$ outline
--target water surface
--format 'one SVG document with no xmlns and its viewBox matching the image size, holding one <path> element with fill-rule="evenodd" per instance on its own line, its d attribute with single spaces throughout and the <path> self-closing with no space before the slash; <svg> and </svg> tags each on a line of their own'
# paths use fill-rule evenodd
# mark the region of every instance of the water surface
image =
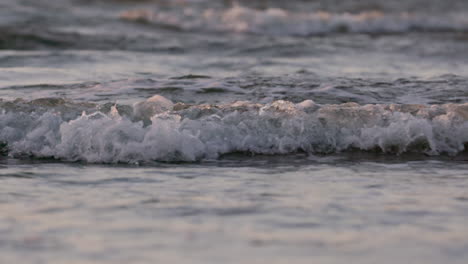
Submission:
<svg viewBox="0 0 468 264">
<path fill-rule="evenodd" d="M 468 136 L 468 3 L 461 0 L 431 1 L 318 1 L 95 0 L 1 0 L 0 11 L 0 262 L 5 263 L 311 263 L 466 263 L 468 246 L 467 150 Z"/>
</svg>

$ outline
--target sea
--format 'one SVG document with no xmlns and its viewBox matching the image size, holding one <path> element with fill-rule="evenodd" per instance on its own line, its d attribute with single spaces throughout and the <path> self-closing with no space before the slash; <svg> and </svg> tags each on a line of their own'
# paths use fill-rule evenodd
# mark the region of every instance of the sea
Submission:
<svg viewBox="0 0 468 264">
<path fill-rule="evenodd" d="M 34 264 L 259 263 L 392 264 L 397 263 L 468 264 L 468 1 L 464 0 L 217 0 L 0 0 L 0 264 L 30 263 Z"/>
</svg>

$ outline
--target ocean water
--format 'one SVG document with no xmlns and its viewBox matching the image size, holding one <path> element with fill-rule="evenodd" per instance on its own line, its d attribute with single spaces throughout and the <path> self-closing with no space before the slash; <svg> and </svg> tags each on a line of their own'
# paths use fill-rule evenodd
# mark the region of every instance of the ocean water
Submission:
<svg viewBox="0 0 468 264">
<path fill-rule="evenodd" d="M 468 19 L 468 1 L 459 0 L 373 0 L 357 1 L 253 0 L 223 1 L 193 0 L 0 0 L 0 263 L 416 263 L 466 263 L 468 259 Z"/>
</svg>

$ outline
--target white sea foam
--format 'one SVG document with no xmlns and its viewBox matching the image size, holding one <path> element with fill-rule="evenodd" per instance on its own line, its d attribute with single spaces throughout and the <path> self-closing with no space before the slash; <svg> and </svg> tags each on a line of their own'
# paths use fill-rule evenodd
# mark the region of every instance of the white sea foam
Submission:
<svg viewBox="0 0 468 264">
<path fill-rule="evenodd" d="M 468 18 L 463 14 L 426 15 L 414 13 L 396 13 L 388 14 L 377 11 L 367 11 L 359 13 L 332 13 L 320 11 L 308 13 L 293 12 L 277 8 L 269 8 L 261 11 L 237 5 L 227 9 L 209 9 L 202 11 L 186 8 L 181 11 L 172 11 L 130 10 L 121 14 L 121 18 L 125 20 L 156 24 L 174 27 L 185 30 L 231 31 L 235 32 L 280 35 L 296 35 L 303 36 L 321 34 L 346 32 L 353 33 L 399 33 L 413 31 L 468 31 Z"/>
<path fill-rule="evenodd" d="M 42 110 L 30 111 L 26 103 L 2 102 L 0 118 L 0 141 L 6 143 L 10 156 L 31 155 L 35 157 L 51 157 L 64 160 L 103 163 L 151 161 L 191 161 L 216 158 L 223 154 L 238 152 L 245 152 L 261 154 L 284 154 L 302 151 L 309 153 L 333 153 L 352 149 L 380 151 L 396 154 L 406 152 L 424 153 L 431 155 L 445 154 L 454 155 L 462 151 L 468 141 L 468 104 L 424 105 L 398 105 L 392 104 L 362 105 L 351 103 L 336 105 L 319 105 L 310 100 L 297 104 L 286 101 L 276 101 L 266 105 L 247 102 L 238 102 L 222 105 L 196 105 L 174 104 L 162 96 L 156 96 L 130 107 L 113 106 L 107 111 L 104 106 L 93 107 L 90 103 L 88 110 L 80 115 L 76 112 L 83 109 L 83 104 L 75 104 L 54 99 L 54 104 L 47 104 L 47 99 L 42 100 Z M 36 102 L 29 102 L 39 109 Z"/>
</svg>

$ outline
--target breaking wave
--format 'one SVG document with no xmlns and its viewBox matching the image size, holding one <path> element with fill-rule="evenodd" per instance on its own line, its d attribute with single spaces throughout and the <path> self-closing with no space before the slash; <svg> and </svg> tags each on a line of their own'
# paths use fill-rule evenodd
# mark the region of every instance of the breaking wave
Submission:
<svg viewBox="0 0 468 264">
<path fill-rule="evenodd" d="M 190 8 L 174 11 L 161 10 L 157 11 L 146 10 L 131 10 L 122 13 L 120 17 L 125 20 L 130 21 L 154 24 L 184 30 L 195 30 L 225 32 L 223 31 L 275 35 L 294 35 L 303 36 L 333 33 L 367 33 L 371 34 L 400 33 L 415 31 L 432 32 L 437 31 L 468 31 L 468 20 L 466 14 L 450 14 L 436 15 L 409 13 L 386 14 L 378 11 L 367 11 L 359 13 L 331 13 L 322 11 L 309 13 L 292 12 L 278 8 L 270 8 L 263 10 L 252 9 L 238 5 L 235 5 L 228 9 L 207 9 L 203 11 Z"/>
<path fill-rule="evenodd" d="M 299 152 L 314 153 L 331 153 L 355 149 L 366 151 L 376 151 L 395 154 L 411 152 L 433 155 L 445 154 L 454 155 L 463 151 L 468 140 L 468 104 L 423 105 L 379 104 L 359 105 L 355 103 L 332 105 L 318 105 L 310 99 L 297 104 L 286 101 L 276 101 L 269 104 L 261 104 L 242 101 L 219 105 L 191 105 L 180 103 L 175 104 L 162 96 L 157 95 L 132 106 L 108 104 L 78 103 L 55 98 L 47 98 L 30 101 L 0 101 L 0 153 L 14 157 L 28 156 L 53 158 L 70 161 L 82 161 L 94 163 L 131 163 L 149 161 L 192 161 L 217 158 L 221 155 L 236 152 L 273 155 Z"/>
</svg>

